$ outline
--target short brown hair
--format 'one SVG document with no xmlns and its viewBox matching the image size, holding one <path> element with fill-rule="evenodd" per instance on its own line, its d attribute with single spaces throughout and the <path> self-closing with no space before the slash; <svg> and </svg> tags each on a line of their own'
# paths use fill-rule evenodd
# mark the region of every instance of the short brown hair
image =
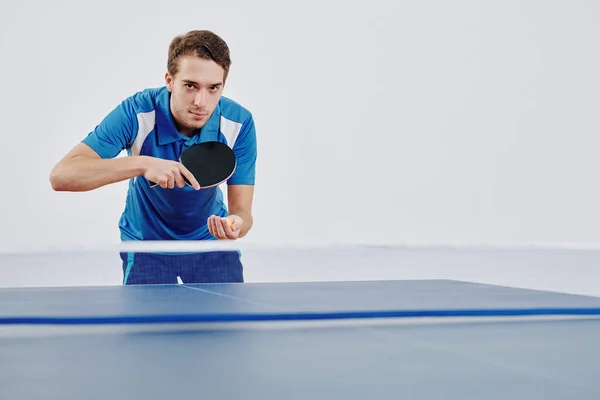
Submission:
<svg viewBox="0 0 600 400">
<path fill-rule="evenodd" d="M 230 52 L 226 42 L 213 32 L 206 30 L 192 30 L 183 35 L 176 36 L 170 43 L 168 56 L 167 69 L 170 75 L 174 77 L 177 74 L 179 66 L 179 57 L 193 55 L 205 59 L 209 59 L 214 61 L 225 70 L 224 75 L 224 81 L 226 80 L 231 63 Z"/>
</svg>

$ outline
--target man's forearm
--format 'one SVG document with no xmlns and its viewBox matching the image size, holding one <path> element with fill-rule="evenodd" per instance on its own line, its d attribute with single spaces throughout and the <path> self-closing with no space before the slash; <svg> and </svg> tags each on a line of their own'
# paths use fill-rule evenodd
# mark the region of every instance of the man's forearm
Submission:
<svg viewBox="0 0 600 400">
<path fill-rule="evenodd" d="M 82 156 L 75 156 L 60 163 L 53 169 L 50 175 L 51 184 L 54 190 L 59 191 L 71 191 L 75 192 L 92 190 L 110 184 L 125 180 L 144 174 L 144 163 L 143 156 L 135 156 L 110 159 L 98 159 Z"/>
</svg>

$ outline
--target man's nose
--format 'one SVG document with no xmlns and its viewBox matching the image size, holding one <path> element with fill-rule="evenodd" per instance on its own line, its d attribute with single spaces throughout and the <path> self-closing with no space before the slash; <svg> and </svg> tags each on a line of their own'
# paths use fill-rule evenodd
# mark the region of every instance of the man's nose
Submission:
<svg viewBox="0 0 600 400">
<path fill-rule="evenodd" d="M 199 90 L 195 97 L 194 105 L 200 108 L 206 106 L 206 94 L 204 90 Z"/>
</svg>

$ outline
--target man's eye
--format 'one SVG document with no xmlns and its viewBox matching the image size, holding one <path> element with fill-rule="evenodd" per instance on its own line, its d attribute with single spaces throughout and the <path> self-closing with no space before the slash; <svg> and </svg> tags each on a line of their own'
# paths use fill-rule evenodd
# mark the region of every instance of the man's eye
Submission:
<svg viewBox="0 0 600 400">
<path fill-rule="evenodd" d="M 194 87 L 194 85 L 192 84 L 186 84 L 186 87 L 189 89 L 193 89 Z"/>
</svg>

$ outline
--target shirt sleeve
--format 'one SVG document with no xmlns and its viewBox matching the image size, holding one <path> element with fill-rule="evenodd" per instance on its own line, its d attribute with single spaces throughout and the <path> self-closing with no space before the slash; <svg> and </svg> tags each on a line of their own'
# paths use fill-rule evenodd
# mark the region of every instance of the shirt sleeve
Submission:
<svg viewBox="0 0 600 400">
<path fill-rule="evenodd" d="M 233 174 L 227 182 L 230 185 L 255 185 L 255 172 L 257 156 L 257 144 L 255 124 L 251 114 L 244 122 L 237 139 L 233 147 L 233 151 L 236 157 L 236 168 Z"/>
<path fill-rule="evenodd" d="M 131 99 L 126 99 L 109 113 L 82 141 L 98 153 L 101 158 L 114 158 L 122 151 L 131 147 L 135 137 L 135 133 L 137 129 L 137 118 L 132 103 Z"/>
</svg>

